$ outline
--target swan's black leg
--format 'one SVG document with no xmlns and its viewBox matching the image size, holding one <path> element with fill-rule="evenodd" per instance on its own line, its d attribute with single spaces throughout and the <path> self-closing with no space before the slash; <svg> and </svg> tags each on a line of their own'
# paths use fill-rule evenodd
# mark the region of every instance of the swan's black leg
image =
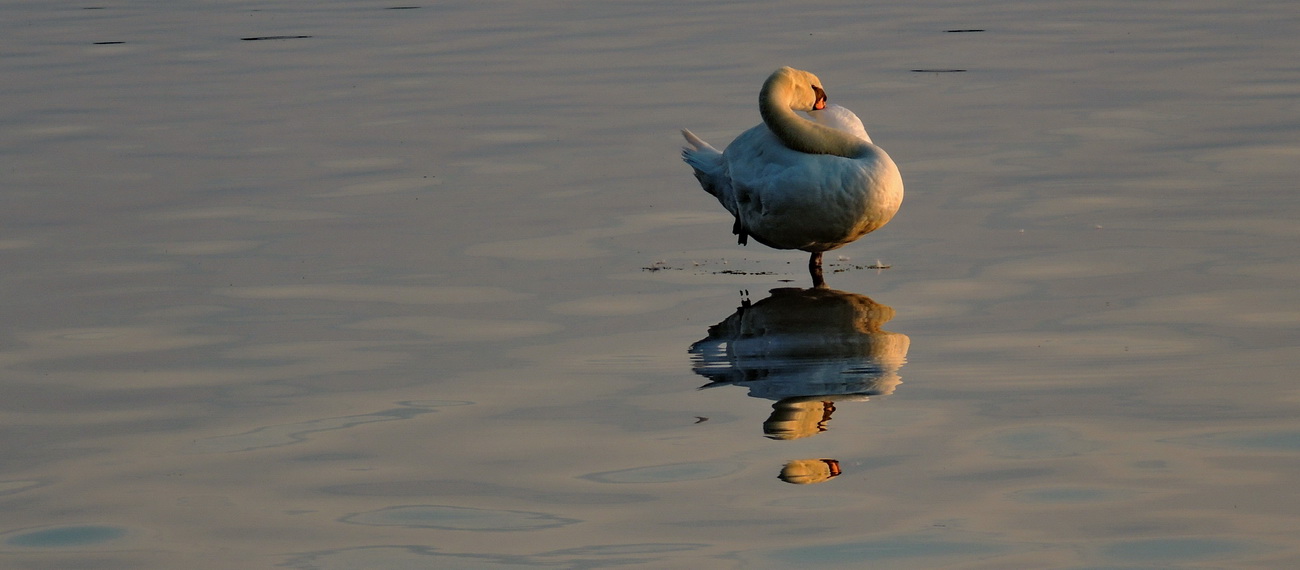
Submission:
<svg viewBox="0 0 1300 570">
<path fill-rule="evenodd" d="M 824 280 L 822 266 L 822 252 L 812 252 L 810 258 L 808 267 L 813 283 L 813 288 L 827 288 L 826 284 Z"/>
<path fill-rule="evenodd" d="M 733 234 L 738 235 L 738 244 L 743 245 L 747 245 L 749 235 L 746 229 L 741 223 L 739 218 L 737 217 L 733 225 Z"/>
</svg>

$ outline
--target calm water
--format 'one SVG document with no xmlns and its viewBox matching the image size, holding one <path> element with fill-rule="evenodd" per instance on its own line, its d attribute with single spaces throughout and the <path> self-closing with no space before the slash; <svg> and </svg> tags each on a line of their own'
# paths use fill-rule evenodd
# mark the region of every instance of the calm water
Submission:
<svg viewBox="0 0 1300 570">
<path fill-rule="evenodd" d="M 787 3 L 541 2 L 0 2 L 0 293 L 0 564 L 10 568 L 339 568 L 1292 567 L 1300 565 L 1300 387 L 1300 226 L 1295 180 L 1300 179 L 1300 13 L 1291 2 L 1200 2 Z M 721 146 L 757 121 L 756 88 L 780 64 L 816 71 L 833 101 L 855 110 L 901 167 L 908 194 L 900 215 L 885 229 L 828 256 L 830 292 L 808 292 L 802 254 L 735 245 L 727 216 L 677 159 L 681 126 Z"/>
</svg>

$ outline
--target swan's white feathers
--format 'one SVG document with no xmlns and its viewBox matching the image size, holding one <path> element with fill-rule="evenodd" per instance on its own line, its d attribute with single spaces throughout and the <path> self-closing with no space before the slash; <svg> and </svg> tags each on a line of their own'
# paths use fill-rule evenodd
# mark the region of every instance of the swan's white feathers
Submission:
<svg viewBox="0 0 1300 570">
<path fill-rule="evenodd" d="M 723 158 L 723 154 L 688 130 L 683 129 L 682 134 L 694 148 L 682 148 L 682 159 L 691 166 L 697 179 L 705 191 L 722 200 L 727 192 L 718 186 L 728 179 L 727 169 Z"/>
<path fill-rule="evenodd" d="M 808 111 L 806 115 L 816 122 L 845 132 L 868 142 L 872 142 L 862 122 L 857 115 L 847 108 L 833 104 L 827 104 L 823 110 Z"/>
<path fill-rule="evenodd" d="M 691 166 L 702 187 L 736 217 L 735 231 L 744 245 L 747 235 L 770 247 L 820 252 L 838 248 L 886 224 L 902 204 L 903 188 L 898 169 L 887 153 L 873 144 L 857 115 L 842 106 L 828 105 L 822 110 L 799 109 L 807 116 L 793 119 L 830 127 L 859 141 L 857 155 L 849 157 L 792 150 L 764 122 L 742 133 L 721 153 L 688 130 L 682 132 L 691 147 L 683 149 L 683 159 Z"/>
<path fill-rule="evenodd" d="M 682 129 L 682 133 L 684 137 L 694 148 L 693 150 L 706 150 L 718 154 L 722 154 L 718 150 L 703 140 L 687 129 Z M 692 149 L 683 149 L 687 151 Z"/>
</svg>

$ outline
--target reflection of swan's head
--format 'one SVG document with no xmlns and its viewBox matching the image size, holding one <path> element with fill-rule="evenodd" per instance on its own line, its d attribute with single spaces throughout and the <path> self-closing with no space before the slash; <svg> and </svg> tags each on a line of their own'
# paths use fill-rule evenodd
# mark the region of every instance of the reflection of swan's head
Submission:
<svg viewBox="0 0 1300 570">
<path fill-rule="evenodd" d="M 787 483 L 798 484 L 812 484 L 824 482 L 841 474 L 839 462 L 833 459 L 805 459 L 790 461 L 783 466 L 779 478 Z"/>
<path fill-rule="evenodd" d="M 776 402 L 773 406 L 773 412 L 763 424 L 764 433 L 769 439 L 784 440 L 793 440 L 816 435 L 825 431 L 835 409 L 833 401 L 805 400 L 790 398 Z"/>
<path fill-rule="evenodd" d="M 782 67 L 774 72 L 765 82 L 760 93 L 760 104 L 767 102 L 774 102 L 796 111 L 809 111 L 823 109 L 827 101 L 827 95 L 823 89 L 821 80 L 812 73 L 787 67 Z"/>
</svg>

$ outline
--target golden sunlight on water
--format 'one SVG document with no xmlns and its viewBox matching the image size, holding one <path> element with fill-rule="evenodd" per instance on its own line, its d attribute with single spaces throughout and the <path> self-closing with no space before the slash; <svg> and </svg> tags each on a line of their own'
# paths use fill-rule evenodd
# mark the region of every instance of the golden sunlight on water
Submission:
<svg viewBox="0 0 1300 570">
<path fill-rule="evenodd" d="M 1288 59 L 1300 51 L 1294 5 L 1283 1 L 895 3 L 451 2 L 381 5 L 359 2 L 145 2 L 74 5 L 16 0 L 3 6 L 0 104 L 0 293 L 0 555 L 6 568 L 715 568 L 1298 567 L 1297 512 L 1300 274 L 1296 248 L 1300 75 Z M 682 126 L 721 146 L 756 122 L 759 82 L 782 64 L 817 72 L 831 101 L 853 110 L 900 167 L 908 195 L 891 224 L 825 257 L 826 289 L 807 289 L 806 254 L 735 244 L 731 217 L 700 189 L 678 154 Z"/>
</svg>

